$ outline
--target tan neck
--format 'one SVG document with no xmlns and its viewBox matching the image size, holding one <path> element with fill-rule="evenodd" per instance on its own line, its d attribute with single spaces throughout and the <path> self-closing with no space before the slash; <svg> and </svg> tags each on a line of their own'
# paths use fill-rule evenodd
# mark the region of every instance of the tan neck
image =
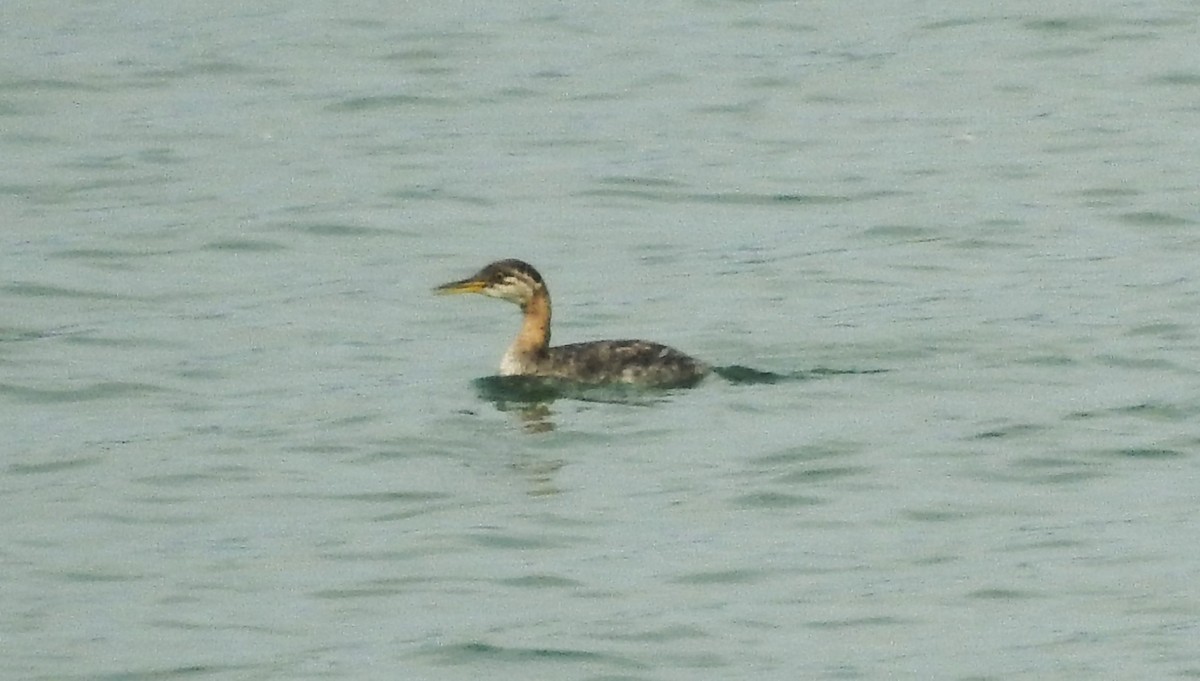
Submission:
<svg viewBox="0 0 1200 681">
<path fill-rule="evenodd" d="M 523 354 L 541 354 L 549 345 L 550 337 L 551 305 L 548 293 L 540 289 L 522 309 L 524 314 L 521 328 L 514 343 L 514 349 Z"/>
<path fill-rule="evenodd" d="M 516 338 L 502 359 L 500 370 L 502 375 L 514 375 L 535 373 L 539 358 L 543 357 L 549 345 L 551 309 L 549 296 L 544 290 L 540 290 L 521 308 L 524 314 L 522 324 Z"/>
</svg>

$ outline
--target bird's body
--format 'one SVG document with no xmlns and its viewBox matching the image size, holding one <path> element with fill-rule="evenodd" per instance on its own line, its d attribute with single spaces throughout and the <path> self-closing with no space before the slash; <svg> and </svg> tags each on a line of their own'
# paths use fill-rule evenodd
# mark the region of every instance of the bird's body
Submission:
<svg viewBox="0 0 1200 681">
<path fill-rule="evenodd" d="M 708 365 L 665 345 L 639 340 L 606 340 L 549 347 L 551 306 L 549 293 L 542 277 L 532 266 L 520 260 L 510 259 L 491 263 L 471 277 L 435 288 L 439 293 L 478 293 L 507 300 L 519 305 L 523 314 L 523 322 L 517 336 L 503 357 L 500 366 L 500 375 L 536 376 L 589 384 L 619 383 L 661 387 L 687 386 L 696 383 L 709 371 Z"/>
</svg>

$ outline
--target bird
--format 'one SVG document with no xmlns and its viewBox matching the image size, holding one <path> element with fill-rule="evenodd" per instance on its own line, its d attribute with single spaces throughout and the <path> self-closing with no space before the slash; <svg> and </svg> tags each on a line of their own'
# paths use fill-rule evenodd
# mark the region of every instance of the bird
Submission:
<svg viewBox="0 0 1200 681">
<path fill-rule="evenodd" d="M 667 345 L 641 340 L 603 340 L 550 347 L 551 299 L 545 280 L 533 266 L 519 259 L 503 259 L 488 264 L 472 276 L 438 286 L 433 290 L 439 294 L 458 294 L 475 293 L 512 302 L 521 308 L 523 319 L 519 332 L 499 363 L 500 376 L 526 376 L 555 379 L 585 385 L 621 384 L 658 388 L 691 387 L 705 377 L 712 368 L 707 364 Z"/>
</svg>

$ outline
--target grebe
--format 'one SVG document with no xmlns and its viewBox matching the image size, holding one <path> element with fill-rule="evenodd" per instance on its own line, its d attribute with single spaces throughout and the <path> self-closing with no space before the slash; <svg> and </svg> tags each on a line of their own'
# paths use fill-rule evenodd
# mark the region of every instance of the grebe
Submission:
<svg viewBox="0 0 1200 681">
<path fill-rule="evenodd" d="M 698 382 L 710 370 L 709 366 L 677 350 L 660 344 L 639 340 L 606 340 L 550 347 L 551 301 L 545 281 L 531 265 L 520 260 L 506 259 L 489 264 L 471 277 L 439 286 L 434 291 L 443 294 L 476 293 L 506 300 L 519 305 L 523 313 L 522 327 L 501 361 L 499 374 L 544 377 L 590 384 L 621 383 L 658 387 L 684 387 Z"/>
</svg>

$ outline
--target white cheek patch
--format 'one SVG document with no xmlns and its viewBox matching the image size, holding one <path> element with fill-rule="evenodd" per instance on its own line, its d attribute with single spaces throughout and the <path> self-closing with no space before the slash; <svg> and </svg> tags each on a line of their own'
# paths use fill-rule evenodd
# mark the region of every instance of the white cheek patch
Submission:
<svg viewBox="0 0 1200 681">
<path fill-rule="evenodd" d="M 488 287 L 481 292 L 490 297 L 498 298 L 514 302 L 520 302 L 521 298 L 520 291 L 522 290 L 518 286 L 508 282 L 504 282 L 499 284 Z"/>
</svg>

